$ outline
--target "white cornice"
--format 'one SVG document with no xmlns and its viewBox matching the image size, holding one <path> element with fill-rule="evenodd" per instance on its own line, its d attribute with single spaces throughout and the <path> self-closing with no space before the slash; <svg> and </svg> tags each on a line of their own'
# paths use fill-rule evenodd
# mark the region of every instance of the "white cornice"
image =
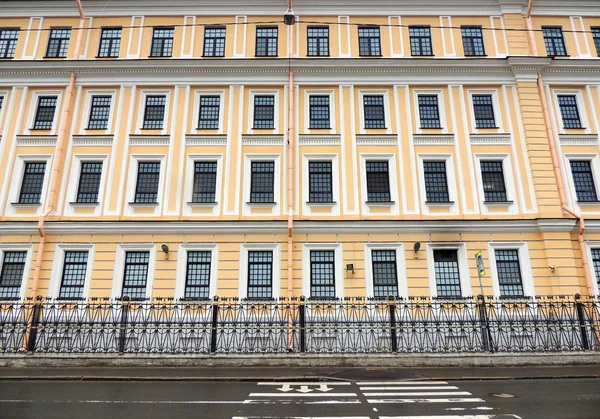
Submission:
<svg viewBox="0 0 600 419">
<path fill-rule="evenodd" d="M 413 145 L 430 145 L 434 146 L 439 145 L 453 145 L 455 141 L 455 137 L 454 134 L 441 134 L 437 135 L 433 134 L 413 134 Z"/>
<path fill-rule="evenodd" d="M 170 142 L 170 137 L 161 135 L 131 135 L 129 138 L 130 146 L 168 146 Z"/>
<path fill-rule="evenodd" d="M 22 136 L 20 135 L 16 137 L 16 145 L 19 146 L 44 147 L 52 147 L 56 146 L 57 136 L 53 135 L 49 136 L 32 135 Z"/>
<path fill-rule="evenodd" d="M 511 134 L 470 134 L 470 141 L 471 145 L 511 145 Z"/>
<path fill-rule="evenodd" d="M 598 145 L 598 134 L 584 134 L 582 135 L 564 134 L 559 135 L 560 145 L 581 145 L 585 146 L 590 145 Z"/>
<path fill-rule="evenodd" d="M 97 136 L 87 135 L 82 135 L 80 136 L 73 136 L 73 140 L 72 142 L 73 146 L 111 146 L 114 140 L 114 135 L 101 135 Z"/>
<path fill-rule="evenodd" d="M 356 145 L 397 145 L 398 141 L 398 135 L 356 135 Z"/>
<path fill-rule="evenodd" d="M 300 135 L 298 140 L 300 146 L 318 146 L 341 145 L 341 135 L 317 135 L 309 134 L 307 135 Z"/>
<path fill-rule="evenodd" d="M 227 146 L 227 135 L 186 135 L 186 145 L 191 146 Z"/>
<path fill-rule="evenodd" d="M 279 146 L 284 144 L 284 135 L 242 135 L 242 145 Z"/>
</svg>

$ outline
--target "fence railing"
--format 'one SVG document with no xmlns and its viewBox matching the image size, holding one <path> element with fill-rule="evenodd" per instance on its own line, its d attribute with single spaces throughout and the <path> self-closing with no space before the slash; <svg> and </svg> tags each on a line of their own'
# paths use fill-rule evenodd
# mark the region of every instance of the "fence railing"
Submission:
<svg viewBox="0 0 600 419">
<path fill-rule="evenodd" d="M 478 297 L 458 300 L 442 300 L 425 297 L 380 300 L 354 299 L 315 301 L 302 298 L 261 301 L 216 298 L 210 301 L 174 301 L 168 300 L 136 301 L 95 300 L 70 302 L 38 299 L 21 302 L 0 302 L 0 353 L 154 353 L 177 354 L 306 352 L 311 353 L 415 353 L 564 351 L 600 350 L 600 301 L 594 298 L 577 297 L 558 296 L 511 300 Z"/>
</svg>

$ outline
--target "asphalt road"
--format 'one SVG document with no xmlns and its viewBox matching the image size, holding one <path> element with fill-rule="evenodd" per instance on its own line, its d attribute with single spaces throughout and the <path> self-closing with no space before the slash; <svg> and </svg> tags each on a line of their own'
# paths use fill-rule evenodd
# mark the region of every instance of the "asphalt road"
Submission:
<svg viewBox="0 0 600 419">
<path fill-rule="evenodd" d="M 565 379 L 539 380 L 446 381 L 416 380 L 373 381 L 369 382 L 334 380 L 315 382 L 241 382 L 67 381 L 0 381 L 0 418 L 88 419 L 131 418 L 155 419 L 222 418 L 273 418 L 416 419 L 513 419 L 517 418 L 564 419 L 598 419 L 600 415 L 600 379 Z"/>
</svg>

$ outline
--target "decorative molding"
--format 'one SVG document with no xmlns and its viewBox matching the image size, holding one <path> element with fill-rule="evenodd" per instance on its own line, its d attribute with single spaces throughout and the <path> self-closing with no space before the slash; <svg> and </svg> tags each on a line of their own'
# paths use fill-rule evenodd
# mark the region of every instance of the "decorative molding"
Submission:
<svg viewBox="0 0 600 419">
<path fill-rule="evenodd" d="M 341 145 L 341 135 L 321 135 L 305 134 L 303 135 L 299 135 L 298 144 L 301 146 L 318 146 Z"/>
<path fill-rule="evenodd" d="M 114 135 L 99 135 L 97 136 L 83 135 L 81 136 L 73 136 L 72 141 L 72 146 L 112 146 L 114 139 Z"/>
<path fill-rule="evenodd" d="M 471 134 L 469 138 L 471 145 L 510 145 L 512 142 L 511 133 L 507 133 L 505 134 Z"/>
<path fill-rule="evenodd" d="M 247 135 L 242 135 L 242 145 L 249 145 L 272 146 L 280 146 L 284 144 L 284 135 L 251 135 L 245 134 Z"/>
<path fill-rule="evenodd" d="M 361 135 L 356 135 L 356 145 L 398 145 L 398 135 L 373 135 L 363 134 Z"/>
<path fill-rule="evenodd" d="M 131 146 L 168 146 L 170 143 L 170 136 L 166 135 L 130 135 L 129 140 Z"/>
<path fill-rule="evenodd" d="M 558 136 L 561 145 L 585 146 L 590 145 L 598 145 L 598 134 L 562 134 Z"/>
<path fill-rule="evenodd" d="M 185 138 L 186 145 L 191 146 L 227 146 L 227 135 L 192 135 L 188 134 Z"/>
<path fill-rule="evenodd" d="M 455 141 L 455 137 L 454 134 L 413 134 L 413 145 L 453 145 Z"/>
<path fill-rule="evenodd" d="M 55 147 L 57 143 L 57 136 L 55 135 L 50 136 L 28 135 L 24 136 L 20 135 L 16 137 L 16 145 L 19 146 L 44 147 Z"/>
</svg>

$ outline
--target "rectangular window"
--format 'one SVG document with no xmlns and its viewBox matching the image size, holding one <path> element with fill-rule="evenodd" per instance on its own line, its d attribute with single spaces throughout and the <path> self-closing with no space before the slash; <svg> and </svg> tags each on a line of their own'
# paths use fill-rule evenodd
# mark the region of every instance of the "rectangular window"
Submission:
<svg viewBox="0 0 600 419">
<path fill-rule="evenodd" d="M 599 289 L 600 287 L 600 248 L 594 248 L 596 249 L 591 249 L 592 257 L 593 264 L 596 277 L 596 281 L 598 285 Z"/>
<path fill-rule="evenodd" d="M 500 296 L 505 297 L 520 297 L 524 296 L 524 292 L 519 259 L 519 251 L 515 249 L 509 250 L 495 250 L 495 256 L 500 292 Z"/>
<path fill-rule="evenodd" d="M 165 108 L 166 104 L 166 96 L 147 96 L 146 101 L 144 114 L 143 129 L 163 129 Z"/>
<path fill-rule="evenodd" d="M 363 96 L 364 117 L 364 121 L 365 129 L 385 129 L 385 119 L 384 98 L 381 94 L 376 96 Z"/>
<path fill-rule="evenodd" d="M 0 112 L 2 109 L 3 104 L 4 100 L 4 97 L 2 96 L 0 96 Z"/>
<path fill-rule="evenodd" d="M 162 27 L 160 28 L 154 28 L 152 41 L 151 52 L 150 57 L 171 57 L 172 55 L 174 32 L 174 27 Z"/>
<path fill-rule="evenodd" d="M 558 100 L 564 128 L 567 129 L 579 129 L 583 128 L 581 121 L 577 103 L 577 99 L 575 95 L 559 95 Z"/>
<path fill-rule="evenodd" d="M 34 122 L 33 129 L 44 130 L 48 130 L 52 129 L 57 103 L 57 96 L 45 96 L 38 98 L 38 104 L 37 108 Z"/>
<path fill-rule="evenodd" d="M 275 100 L 274 96 L 254 96 L 254 120 L 253 129 L 274 129 L 274 114 Z"/>
<path fill-rule="evenodd" d="M 409 28 L 409 33 L 411 49 L 411 56 L 432 56 L 433 54 L 431 35 L 430 27 L 426 26 L 413 26 Z"/>
<path fill-rule="evenodd" d="M 418 100 L 420 119 L 420 124 L 422 129 L 437 129 L 441 128 L 438 104 L 438 95 L 419 95 Z"/>
<path fill-rule="evenodd" d="M 259 57 L 274 56 L 278 55 L 278 27 L 257 27 L 256 32 L 256 50 L 255 55 Z"/>
<path fill-rule="evenodd" d="M 103 162 L 82 162 L 76 201 L 78 203 L 98 203 L 98 198 L 103 166 Z"/>
<path fill-rule="evenodd" d="M 210 292 L 211 253 L 210 251 L 187 251 L 187 260 L 186 279 L 184 297 L 186 299 L 206 299 L 210 298 L 209 292 Z"/>
<path fill-rule="evenodd" d="M 88 125 L 88 129 L 92 130 L 96 129 L 99 130 L 103 130 L 107 129 L 109 119 L 111 104 L 112 96 L 93 96 L 91 103 L 90 115 Z"/>
<path fill-rule="evenodd" d="M 26 162 L 24 172 L 18 203 L 23 204 L 40 204 L 41 196 L 45 174 L 46 162 Z"/>
<path fill-rule="evenodd" d="M 225 53 L 225 47 L 226 27 L 205 27 L 203 57 L 224 57 Z"/>
<path fill-rule="evenodd" d="M 15 51 L 19 33 L 19 29 L 0 29 L 0 58 L 14 58 Z"/>
<path fill-rule="evenodd" d="M 65 58 L 67 54 L 71 32 L 71 28 L 52 28 L 50 31 L 47 48 L 46 54 L 46 58 Z"/>
<path fill-rule="evenodd" d="M 21 252 L 9 251 L 4 253 L 2 268 L 0 275 L 0 300 L 15 299 L 19 299 L 21 287 L 24 276 L 25 263 L 27 256 L 27 252 Z"/>
<path fill-rule="evenodd" d="M 98 53 L 98 57 L 103 58 L 118 58 L 119 54 L 121 38 L 122 28 L 102 28 L 101 32 L 99 48 Z"/>
<path fill-rule="evenodd" d="M 219 129 L 220 96 L 201 96 L 200 99 L 199 110 L 198 129 Z"/>
<path fill-rule="evenodd" d="M 160 175 L 160 170 L 161 162 L 139 162 L 136 189 L 134 203 L 157 203 L 158 197 L 158 191 Z"/>
<path fill-rule="evenodd" d="M 546 49 L 548 56 L 567 56 L 567 55 L 562 29 L 561 27 L 542 27 L 543 36 Z"/>
<path fill-rule="evenodd" d="M 309 161 L 309 202 L 314 203 L 320 203 L 318 202 L 328 203 L 333 202 L 332 183 L 332 161 Z"/>
<path fill-rule="evenodd" d="M 214 203 L 216 200 L 216 188 L 217 166 L 217 161 L 196 161 L 194 169 L 194 181 L 192 201 L 194 203 Z"/>
<path fill-rule="evenodd" d="M 423 161 L 426 196 L 426 202 L 431 203 L 449 202 L 448 184 L 447 182 L 446 165 L 445 161 Z"/>
<path fill-rule="evenodd" d="M 310 250 L 310 298 L 317 299 L 333 299 L 336 297 L 335 292 L 335 251 L 320 251 Z"/>
<path fill-rule="evenodd" d="M 497 128 L 496 125 L 492 96 L 490 95 L 473 95 L 472 98 L 473 104 L 473 108 L 476 124 L 477 129 L 493 128 Z"/>
<path fill-rule="evenodd" d="M 481 26 L 461 26 L 462 37 L 465 56 L 484 56 L 486 55 L 484 46 L 483 35 Z"/>
<path fill-rule="evenodd" d="M 330 129 L 330 96 L 321 96 L 311 95 L 309 99 L 310 113 L 310 129 Z"/>
<path fill-rule="evenodd" d="M 148 275 L 150 254 L 149 252 L 126 252 L 126 256 L 122 292 L 122 297 L 128 297 L 132 300 L 142 300 L 146 298 L 146 291 Z"/>
<path fill-rule="evenodd" d="M 389 174 L 389 165 L 388 161 L 366 161 L 367 198 L 368 202 L 390 202 L 391 200 Z"/>
<path fill-rule="evenodd" d="M 272 297 L 273 273 L 273 251 L 248 251 L 248 284 L 247 297 L 250 299 L 268 299 Z"/>
<path fill-rule="evenodd" d="M 390 296 L 398 297 L 398 283 L 396 257 L 396 250 L 372 250 L 372 257 L 373 283 L 374 297 L 379 298 L 384 298 Z"/>
<path fill-rule="evenodd" d="M 359 43 L 359 56 L 381 56 L 380 33 L 380 27 L 358 27 Z"/>
<path fill-rule="evenodd" d="M 79 299 L 83 298 L 83 294 L 86 277 L 88 259 L 89 251 L 66 251 L 65 254 L 60 289 L 58 299 Z"/>
<path fill-rule="evenodd" d="M 437 297 L 461 297 L 462 295 L 460 280 L 460 274 L 458 262 L 458 250 L 433 250 Z"/>
<path fill-rule="evenodd" d="M 250 203 L 274 203 L 274 169 L 275 163 L 271 161 L 251 161 L 251 180 Z"/>
<path fill-rule="evenodd" d="M 308 46 L 308 56 L 329 56 L 329 27 L 316 26 L 312 26 L 307 28 Z"/>
<path fill-rule="evenodd" d="M 591 161 L 587 160 L 571 160 L 570 163 L 574 185 L 576 192 L 578 202 L 594 202 L 598 201 L 597 193 L 592 170 Z"/>
<path fill-rule="evenodd" d="M 593 27 L 592 29 L 591 27 L 592 35 L 597 53 L 600 57 L 600 27 Z"/>
<path fill-rule="evenodd" d="M 480 165 L 485 202 L 507 202 L 507 196 L 503 168 L 503 164 L 502 160 L 489 161 L 480 161 Z"/>
</svg>

